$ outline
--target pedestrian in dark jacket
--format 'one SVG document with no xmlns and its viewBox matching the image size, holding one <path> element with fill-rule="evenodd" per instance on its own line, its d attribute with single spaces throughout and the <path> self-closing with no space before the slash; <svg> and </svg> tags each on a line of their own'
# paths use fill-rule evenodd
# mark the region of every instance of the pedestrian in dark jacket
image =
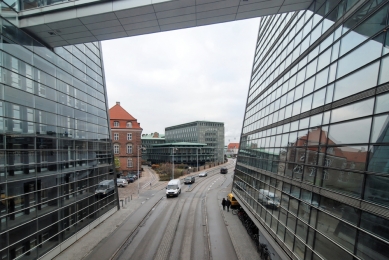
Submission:
<svg viewBox="0 0 389 260">
<path fill-rule="evenodd" d="M 231 201 L 227 199 L 226 202 L 227 211 L 229 212 L 229 209 L 231 205 Z"/>
<path fill-rule="evenodd" d="M 225 197 L 224 199 L 223 197 L 222 201 L 221 205 L 222 203 L 223 210 L 225 210 L 226 202 Z"/>
</svg>

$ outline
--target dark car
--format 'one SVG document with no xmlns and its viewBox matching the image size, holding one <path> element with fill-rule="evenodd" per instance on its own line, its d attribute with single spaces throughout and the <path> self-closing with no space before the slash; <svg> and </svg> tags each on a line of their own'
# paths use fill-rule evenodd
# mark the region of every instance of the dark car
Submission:
<svg viewBox="0 0 389 260">
<path fill-rule="evenodd" d="M 100 182 L 96 188 L 95 193 L 95 195 L 98 197 L 103 197 L 114 193 L 115 185 L 114 180 L 105 180 L 101 182 Z"/>
<path fill-rule="evenodd" d="M 184 182 L 186 184 L 191 184 L 195 182 L 195 176 L 187 176 L 189 177 L 185 177 Z"/>
<path fill-rule="evenodd" d="M 128 183 L 131 183 L 135 181 L 135 179 L 132 174 L 127 174 L 129 175 L 121 176 L 121 178 L 127 180 Z"/>
<path fill-rule="evenodd" d="M 223 174 L 227 174 L 228 173 L 228 169 L 226 167 L 222 167 L 220 170 L 220 173 Z"/>
</svg>

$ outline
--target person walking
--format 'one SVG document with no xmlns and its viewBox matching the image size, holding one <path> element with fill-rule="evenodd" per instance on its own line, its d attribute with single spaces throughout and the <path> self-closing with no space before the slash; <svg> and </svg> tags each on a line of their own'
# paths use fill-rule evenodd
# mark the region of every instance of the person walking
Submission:
<svg viewBox="0 0 389 260">
<path fill-rule="evenodd" d="M 224 199 L 223 197 L 222 201 L 221 205 L 222 203 L 223 210 L 225 210 L 226 202 L 225 197 Z"/>
<path fill-rule="evenodd" d="M 226 202 L 227 211 L 229 212 L 229 209 L 231 205 L 231 201 L 227 199 Z"/>
</svg>

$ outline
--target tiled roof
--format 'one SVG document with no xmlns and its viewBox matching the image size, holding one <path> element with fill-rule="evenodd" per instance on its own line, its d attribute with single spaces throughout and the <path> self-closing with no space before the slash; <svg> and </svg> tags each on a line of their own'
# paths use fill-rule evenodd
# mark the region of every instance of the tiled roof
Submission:
<svg viewBox="0 0 389 260">
<path fill-rule="evenodd" d="M 121 104 L 116 104 L 116 105 L 109 109 L 110 119 L 115 119 L 117 120 L 120 119 L 133 121 L 131 120 L 137 120 L 123 108 L 119 105 Z"/>
<path fill-rule="evenodd" d="M 239 149 L 239 143 L 229 143 L 227 149 Z"/>
<path fill-rule="evenodd" d="M 136 119 L 123 108 L 120 106 L 120 102 L 117 102 L 116 105 L 109 109 L 111 128 L 113 125 L 113 121 L 119 121 L 120 123 L 120 127 L 123 128 L 127 128 L 126 126 L 126 122 L 131 122 L 131 129 L 142 129 Z"/>
</svg>

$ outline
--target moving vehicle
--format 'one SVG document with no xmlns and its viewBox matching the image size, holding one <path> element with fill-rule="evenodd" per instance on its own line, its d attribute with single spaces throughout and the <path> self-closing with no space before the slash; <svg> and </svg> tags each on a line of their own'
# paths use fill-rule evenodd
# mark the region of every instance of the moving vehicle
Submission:
<svg viewBox="0 0 389 260">
<path fill-rule="evenodd" d="M 228 173 L 228 169 L 226 167 L 222 167 L 220 170 L 220 173 L 223 174 L 227 174 Z"/>
<path fill-rule="evenodd" d="M 174 180 L 170 180 L 166 188 L 166 197 L 169 197 L 174 196 L 178 197 L 178 196 L 181 192 L 181 183 L 179 179 L 172 179 Z"/>
<path fill-rule="evenodd" d="M 120 187 L 124 187 L 128 185 L 128 184 L 127 180 L 123 179 L 117 179 L 117 186 Z"/>
<path fill-rule="evenodd" d="M 185 177 L 184 182 L 186 184 L 191 184 L 195 182 L 195 176 L 187 176 L 189 177 Z"/>
<path fill-rule="evenodd" d="M 207 172 L 201 172 L 199 175 L 199 177 L 206 177 L 207 176 Z"/>
<path fill-rule="evenodd" d="M 232 193 L 230 193 L 227 195 L 227 199 L 231 202 L 231 207 L 235 206 L 239 206 L 239 202 L 237 201 Z"/>
<path fill-rule="evenodd" d="M 260 189 L 259 191 L 258 200 L 260 203 L 267 207 L 276 209 L 280 207 L 280 202 L 279 198 L 275 193 L 271 192 L 268 190 Z"/>
<path fill-rule="evenodd" d="M 115 185 L 114 180 L 105 180 L 101 182 L 100 182 L 96 188 L 95 192 L 95 196 L 102 197 L 109 195 L 114 193 Z"/>
</svg>

